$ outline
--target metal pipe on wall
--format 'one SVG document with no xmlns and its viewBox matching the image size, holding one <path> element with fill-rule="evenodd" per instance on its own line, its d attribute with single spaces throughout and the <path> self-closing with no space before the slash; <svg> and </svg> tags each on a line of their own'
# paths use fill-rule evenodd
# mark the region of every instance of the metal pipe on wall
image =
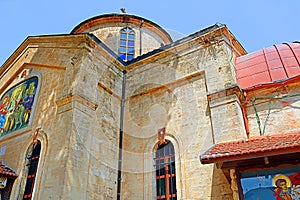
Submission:
<svg viewBox="0 0 300 200">
<path fill-rule="evenodd" d="M 126 76 L 126 72 L 124 69 L 123 74 L 122 91 L 121 107 L 120 114 L 120 125 L 119 142 L 119 149 L 118 166 L 117 184 L 117 200 L 120 200 L 121 198 L 121 189 L 122 171 L 122 160 L 123 136 L 123 132 L 124 124 L 123 126 L 124 120 L 124 114 L 125 96 Z"/>
</svg>

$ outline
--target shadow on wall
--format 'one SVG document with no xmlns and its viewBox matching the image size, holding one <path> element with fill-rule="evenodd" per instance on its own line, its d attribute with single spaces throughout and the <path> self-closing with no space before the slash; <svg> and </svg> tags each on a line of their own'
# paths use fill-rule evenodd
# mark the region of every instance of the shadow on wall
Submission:
<svg viewBox="0 0 300 200">
<path fill-rule="evenodd" d="M 233 199 L 233 192 L 231 188 L 231 185 L 227 178 L 225 176 L 221 169 L 217 169 L 216 166 L 215 166 L 213 170 L 212 180 L 211 195 L 212 195 L 211 199 L 216 199 L 229 200 Z"/>
</svg>

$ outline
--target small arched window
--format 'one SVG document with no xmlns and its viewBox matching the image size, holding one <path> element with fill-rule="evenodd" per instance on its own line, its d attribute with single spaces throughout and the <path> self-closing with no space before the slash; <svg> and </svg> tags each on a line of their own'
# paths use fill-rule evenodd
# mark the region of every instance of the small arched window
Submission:
<svg viewBox="0 0 300 200">
<path fill-rule="evenodd" d="M 28 164 L 26 165 L 28 168 L 28 173 L 25 188 L 24 194 L 23 196 L 23 200 L 28 200 L 32 199 L 32 196 L 35 183 L 35 180 L 37 172 L 40 155 L 41 148 L 41 144 L 40 141 L 36 140 L 38 141 L 32 144 L 33 146 L 31 150 L 30 148 L 27 156 L 28 162 Z"/>
<path fill-rule="evenodd" d="M 173 144 L 169 141 L 166 141 L 168 142 L 159 145 L 158 148 L 155 153 L 156 175 L 156 184 L 157 198 L 155 199 L 168 200 L 177 200 L 176 180 L 175 159 L 175 155 L 174 148 Z"/>
<path fill-rule="evenodd" d="M 131 28 L 127 27 L 125 28 L 123 28 L 120 32 L 119 50 L 119 56 L 122 60 L 127 61 L 129 61 L 133 59 L 134 57 L 134 53 L 135 33 Z"/>
</svg>

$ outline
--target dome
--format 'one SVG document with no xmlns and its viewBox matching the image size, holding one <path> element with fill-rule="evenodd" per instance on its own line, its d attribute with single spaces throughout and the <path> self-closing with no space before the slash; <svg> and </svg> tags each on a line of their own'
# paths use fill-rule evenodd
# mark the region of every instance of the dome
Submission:
<svg viewBox="0 0 300 200">
<path fill-rule="evenodd" d="M 78 33 L 88 32 L 92 32 L 92 30 L 100 26 L 107 26 L 111 25 L 113 26 L 118 24 L 129 25 L 127 24 L 135 25 L 135 26 L 150 30 L 154 33 L 161 37 L 162 40 L 167 44 L 171 43 L 172 41 L 171 37 L 170 36 L 165 30 L 155 23 L 151 21 L 141 17 L 133 15 L 123 14 L 104 14 L 106 15 L 102 15 L 91 18 L 84 21 L 75 27 L 71 32 L 71 34 Z"/>
<path fill-rule="evenodd" d="M 300 42 L 295 42 L 293 43 L 285 43 L 278 45 L 274 45 L 270 47 L 251 53 L 236 58 L 236 66 L 237 80 L 242 89 L 246 90 L 267 85 L 285 82 L 285 81 L 294 79 L 300 75 Z"/>
<path fill-rule="evenodd" d="M 107 45 L 110 49 L 118 55 L 120 55 L 123 50 L 125 51 L 129 43 L 131 54 L 131 59 L 159 48 L 165 45 L 170 44 L 173 42 L 169 34 L 162 28 L 158 25 L 153 22 L 141 17 L 133 15 L 125 14 L 105 14 L 88 19 L 84 21 L 75 27 L 71 32 L 71 34 L 87 33 L 91 33 L 97 37 L 102 42 Z M 127 38 L 131 37 L 129 42 L 121 39 Z M 130 37 L 126 36 L 126 32 L 130 32 L 129 36 Z M 122 42 L 124 46 L 120 46 Z M 128 59 L 123 59 L 121 55 L 122 59 L 126 61 Z M 124 33 L 122 36 L 122 30 Z"/>
</svg>

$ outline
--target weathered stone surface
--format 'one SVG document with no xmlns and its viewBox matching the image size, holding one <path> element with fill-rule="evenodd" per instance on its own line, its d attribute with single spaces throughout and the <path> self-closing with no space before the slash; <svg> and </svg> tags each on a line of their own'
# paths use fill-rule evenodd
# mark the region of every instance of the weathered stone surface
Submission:
<svg viewBox="0 0 300 200">
<path fill-rule="evenodd" d="M 175 151 L 176 171 L 177 199 L 234 199 L 230 184 L 221 170 L 212 165 L 201 165 L 199 159 L 201 153 L 217 142 L 243 138 L 245 134 L 241 104 L 238 94 L 232 92 L 237 86 L 232 62 L 228 53 L 234 56 L 237 52 L 232 50 L 219 34 L 219 30 L 211 34 L 212 43 L 206 43 L 201 35 L 153 54 L 141 57 L 141 59 L 126 65 L 110 54 L 87 35 L 55 36 L 31 38 L 24 43 L 15 62 L 9 62 L 2 71 L 0 87 L 1 91 L 16 84 L 15 78 L 24 69 L 30 69 L 29 77 L 36 74 L 39 78 L 39 90 L 32 120 L 28 127 L 1 138 L 1 147 L 7 147 L 0 157 L 19 174 L 19 178 L 15 181 L 11 197 L 16 200 L 23 194 L 26 178 L 25 155 L 32 142 L 32 135 L 37 128 L 41 128 L 38 138 L 43 146 L 35 186 L 34 199 L 116 199 L 117 194 L 120 133 L 123 133 L 122 154 L 121 199 L 155 199 L 156 193 L 155 163 L 153 159 L 158 143 L 157 132 L 164 127 L 166 131 L 165 139 L 173 143 Z M 118 28 L 106 28 L 93 32 L 111 45 L 116 44 L 116 38 L 109 36 L 108 31 L 117 34 Z M 160 45 L 156 38 L 144 30 L 145 52 Z M 248 104 L 251 130 L 254 130 L 253 114 Z M 283 113 L 292 118 L 297 116 L 287 108 Z M 294 106 L 298 106 L 298 99 L 292 98 Z M 123 86 L 124 71 L 126 71 L 126 79 Z M 122 90 L 125 90 L 125 98 L 122 100 Z M 261 108 L 262 115 L 266 112 Z M 124 102 L 124 108 L 120 107 Z M 124 110 L 124 116 L 120 115 Z"/>
</svg>

